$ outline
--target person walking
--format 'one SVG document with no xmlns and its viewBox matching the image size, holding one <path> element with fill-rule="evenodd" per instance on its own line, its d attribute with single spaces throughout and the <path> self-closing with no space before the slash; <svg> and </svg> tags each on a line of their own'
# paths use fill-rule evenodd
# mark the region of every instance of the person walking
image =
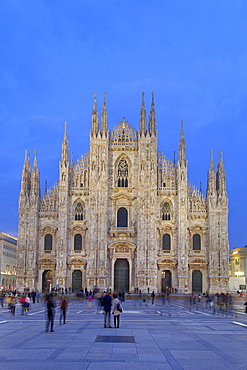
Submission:
<svg viewBox="0 0 247 370">
<path fill-rule="evenodd" d="M 31 295 L 33 305 L 34 303 L 35 305 L 36 297 L 36 291 L 32 290 Z"/>
<path fill-rule="evenodd" d="M 93 297 L 92 294 L 89 294 L 87 299 L 88 301 L 88 307 L 91 308 L 92 308 Z"/>
<path fill-rule="evenodd" d="M 67 298 L 63 295 L 61 298 L 60 307 L 61 311 L 60 316 L 60 324 L 62 324 L 62 318 L 63 320 L 63 324 L 66 324 L 66 316 L 68 304 L 68 302 Z"/>
<path fill-rule="evenodd" d="M 170 304 L 170 291 L 168 290 L 166 294 L 166 296 L 168 304 Z"/>
<path fill-rule="evenodd" d="M 110 294 L 107 291 L 104 296 L 102 300 L 102 304 L 104 309 L 104 328 L 112 328 L 111 323 L 111 318 L 110 313 L 111 315 L 112 298 Z"/>
<path fill-rule="evenodd" d="M 119 328 L 120 322 L 120 313 L 122 312 L 122 308 L 121 303 L 116 293 L 114 293 L 113 296 L 113 306 L 112 313 L 114 316 L 114 328 Z"/>
<path fill-rule="evenodd" d="M 48 295 L 47 298 L 46 306 L 47 308 L 47 315 L 46 332 L 48 332 L 49 330 L 49 326 L 51 327 L 50 331 L 52 332 L 54 332 L 53 327 L 54 323 L 55 309 L 55 304 L 52 299 L 50 295 Z"/>
<path fill-rule="evenodd" d="M 152 305 L 154 305 L 155 295 L 154 291 L 152 291 L 151 296 L 152 301 Z"/>
<path fill-rule="evenodd" d="M 1 289 L 0 294 L 0 300 L 1 308 L 5 307 L 4 306 L 4 293 Z"/>
<path fill-rule="evenodd" d="M 16 304 L 16 302 L 17 304 L 16 299 L 14 295 L 12 295 L 10 301 L 10 308 L 11 316 L 15 316 L 15 312 Z"/>
</svg>

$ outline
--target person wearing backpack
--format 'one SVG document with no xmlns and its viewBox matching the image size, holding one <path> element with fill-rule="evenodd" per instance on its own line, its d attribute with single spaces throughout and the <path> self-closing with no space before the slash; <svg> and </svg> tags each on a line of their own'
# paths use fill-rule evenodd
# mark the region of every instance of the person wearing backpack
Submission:
<svg viewBox="0 0 247 370">
<path fill-rule="evenodd" d="M 114 328 L 119 328 L 120 322 L 120 313 L 122 312 L 122 308 L 121 303 L 116 293 L 114 293 L 113 296 L 113 304 L 112 313 L 114 316 Z"/>
</svg>

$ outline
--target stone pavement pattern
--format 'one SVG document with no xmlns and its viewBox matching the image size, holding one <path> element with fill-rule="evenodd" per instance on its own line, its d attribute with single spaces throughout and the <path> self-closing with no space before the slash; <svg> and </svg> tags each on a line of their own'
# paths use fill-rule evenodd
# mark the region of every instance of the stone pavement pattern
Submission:
<svg viewBox="0 0 247 370">
<path fill-rule="evenodd" d="M 20 306 L 16 310 L 16 316 L 11 317 L 6 307 L 0 310 L 0 369 L 71 369 L 103 370 L 108 369 L 127 369 L 148 370 L 152 367 L 158 369 L 247 369 L 247 318 L 241 309 L 237 315 L 229 316 L 213 316 L 211 312 L 201 309 L 191 310 L 180 301 L 172 302 L 171 306 L 161 306 L 160 302 L 156 302 L 155 306 L 140 305 L 139 301 L 127 301 L 123 303 L 124 308 L 119 329 L 109 328 L 103 328 L 103 314 L 97 311 L 96 305 L 89 309 L 86 303 L 70 302 L 66 325 L 60 325 L 58 309 L 55 320 L 55 332 L 45 332 L 45 317 L 43 304 L 33 304 L 28 316 L 22 316 Z"/>
</svg>

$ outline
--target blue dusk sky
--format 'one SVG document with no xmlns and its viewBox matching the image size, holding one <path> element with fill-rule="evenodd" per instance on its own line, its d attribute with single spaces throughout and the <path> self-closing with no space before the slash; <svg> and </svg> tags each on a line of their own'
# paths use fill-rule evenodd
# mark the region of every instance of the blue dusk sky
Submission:
<svg viewBox="0 0 247 370">
<path fill-rule="evenodd" d="M 0 4 L 1 19 L 0 26 L 0 116 L 1 120 L 0 199 L 0 230 L 15 236 L 18 232 L 18 202 L 25 149 L 29 152 L 33 164 L 33 153 L 36 148 L 43 195 L 46 180 L 48 189 L 57 181 L 63 134 L 64 121 L 68 122 L 69 151 L 74 153 L 75 160 L 88 151 L 93 101 L 93 92 L 97 93 L 98 108 L 101 113 L 104 91 L 107 95 L 107 105 L 110 130 L 124 117 L 138 130 L 142 92 L 145 92 L 146 109 L 149 114 L 152 90 L 155 94 L 159 148 L 171 160 L 178 149 L 180 123 L 183 119 L 188 161 L 188 178 L 199 189 L 202 182 L 202 192 L 206 193 L 207 177 L 210 161 L 210 150 L 214 150 L 215 162 L 217 166 L 219 151 L 223 149 L 229 200 L 229 234 L 230 248 L 244 246 L 247 242 L 247 175 L 246 166 L 247 144 L 247 0 L 127 0 L 123 1 L 99 0 L 2 0 Z"/>
</svg>

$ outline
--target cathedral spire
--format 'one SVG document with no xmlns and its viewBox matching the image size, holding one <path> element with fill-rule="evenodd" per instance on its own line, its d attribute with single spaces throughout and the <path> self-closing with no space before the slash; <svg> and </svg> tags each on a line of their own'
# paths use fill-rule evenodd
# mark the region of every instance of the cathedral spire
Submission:
<svg viewBox="0 0 247 370">
<path fill-rule="evenodd" d="M 38 151 L 34 150 L 34 162 L 32 171 L 31 176 L 31 192 L 32 196 L 39 196 L 40 194 L 40 187 L 39 174 L 37 162 L 37 152 Z"/>
<path fill-rule="evenodd" d="M 62 145 L 62 153 L 61 158 L 62 162 L 67 163 L 68 161 L 68 148 L 67 131 L 67 123 L 65 120 L 64 125 L 64 135 Z"/>
<path fill-rule="evenodd" d="M 186 149 L 184 137 L 184 130 L 183 121 L 181 121 L 180 139 L 179 144 L 179 160 L 180 166 L 183 165 L 186 167 L 187 162 L 186 159 Z"/>
<path fill-rule="evenodd" d="M 30 191 L 31 182 L 30 163 L 30 157 L 27 150 L 25 150 L 24 163 L 22 172 L 21 189 L 21 194 L 23 194 L 28 195 Z"/>
<path fill-rule="evenodd" d="M 94 101 L 92 115 L 92 121 L 91 134 L 93 135 L 97 135 L 99 129 L 98 118 L 98 114 L 96 98 L 96 91 L 94 94 Z"/>
<path fill-rule="evenodd" d="M 225 195 L 226 191 L 226 179 L 224 165 L 223 155 L 223 151 L 221 149 L 219 156 L 217 171 L 217 189 L 219 194 L 221 195 Z"/>
<path fill-rule="evenodd" d="M 216 190 L 216 175 L 215 171 L 214 156 L 214 152 L 212 149 L 211 151 L 210 168 L 208 174 L 207 191 L 207 196 L 209 196 L 215 194 Z"/>
<path fill-rule="evenodd" d="M 33 168 L 37 169 L 37 151 L 35 148 L 34 153 L 34 164 Z"/>
<path fill-rule="evenodd" d="M 153 135 L 156 136 L 156 115 L 154 99 L 154 92 L 152 92 L 152 100 L 150 113 L 149 118 L 149 122 L 148 129 L 151 136 Z"/>
<path fill-rule="evenodd" d="M 104 93 L 104 97 L 103 108 L 101 116 L 101 123 L 102 131 L 102 135 L 106 137 L 107 136 L 108 128 L 108 115 L 106 107 L 106 93 Z"/>
<path fill-rule="evenodd" d="M 145 108 L 144 95 L 145 95 L 143 91 L 142 96 L 142 102 L 140 114 L 140 123 L 139 125 L 140 133 L 141 137 L 143 135 L 145 135 L 146 131 L 146 112 Z"/>
</svg>

